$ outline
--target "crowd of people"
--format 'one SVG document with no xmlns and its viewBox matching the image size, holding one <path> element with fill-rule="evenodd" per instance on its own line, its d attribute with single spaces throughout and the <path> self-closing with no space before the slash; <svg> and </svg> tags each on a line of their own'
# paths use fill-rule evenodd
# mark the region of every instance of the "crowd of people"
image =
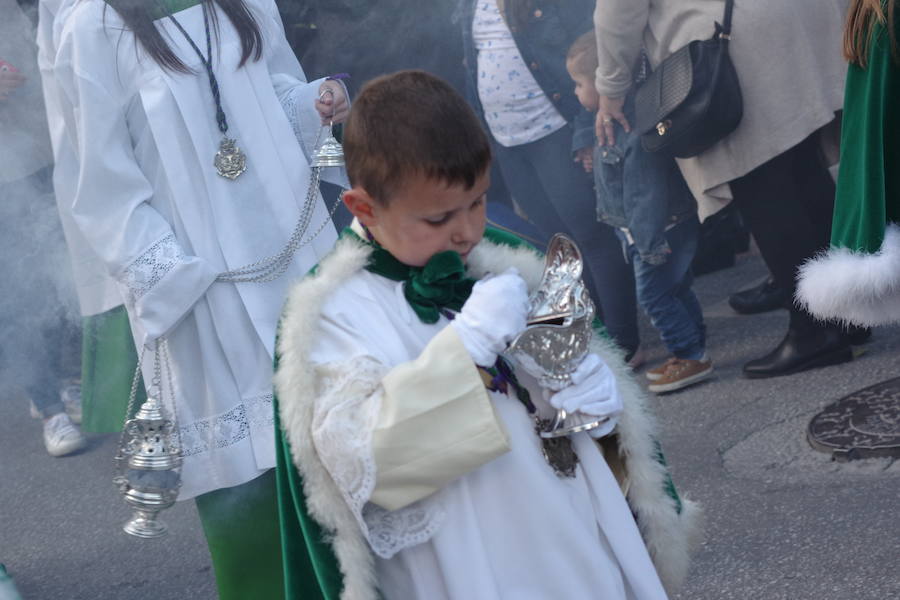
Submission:
<svg viewBox="0 0 900 600">
<path fill-rule="evenodd" d="M 771 277 L 728 300 L 738 313 L 788 310 L 789 328 L 775 349 L 743 366 L 746 378 L 776 377 L 850 361 L 875 326 L 900 319 L 900 247 L 896 140 L 900 69 L 894 0 L 645 0 L 460 0 L 422 21 L 389 18 L 368 3 L 254 0 L 0 0 L 0 218 L 3 279 L 17 290 L 0 298 L 4 337 L 21 343 L 0 353 L 3 382 L 21 387 L 42 427 L 47 453 L 60 457 L 83 449 L 86 432 L 117 432 L 124 423 L 134 369 L 158 392 L 178 423 L 182 456 L 180 500 L 195 499 L 213 563 L 220 598 L 581 598 L 662 599 L 680 589 L 699 535 L 699 507 L 676 491 L 661 452 L 645 391 L 663 395 L 698 384 L 714 374 L 702 307 L 691 287 L 704 225 L 733 210 L 752 235 Z M 715 37 L 730 18 L 729 44 L 744 107 L 739 125 L 697 156 L 679 158 L 649 149 L 636 125 L 636 96 L 650 73 L 688 43 Z M 544 380 L 504 351 L 526 329 L 530 295 L 541 279 L 541 244 L 557 231 L 570 235 L 584 254 L 584 282 L 601 318 L 587 354 L 565 382 Z M 324 125 L 340 124 L 347 168 L 328 170 L 320 194 L 311 162 Z M 536 431 L 558 411 L 588 415 L 599 426 L 550 443 Z M 645 366 L 636 308 L 644 310 L 670 357 L 662 364 Z M 396 33 L 403 42 L 366 49 L 377 22 L 380 37 Z M 0 564 L 0 596 L 13 585 Z"/>
</svg>

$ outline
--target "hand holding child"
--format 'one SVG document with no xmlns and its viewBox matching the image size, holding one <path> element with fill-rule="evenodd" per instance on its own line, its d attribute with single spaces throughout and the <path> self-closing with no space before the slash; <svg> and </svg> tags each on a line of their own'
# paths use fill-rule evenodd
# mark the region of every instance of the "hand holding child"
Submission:
<svg viewBox="0 0 900 600">
<path fill-rule="evenodd" d="M 587 355 L 571 376 L 572 384 L 549 397 L 549 402 L 555 408 L 564 410 L 568 413 L 579 412 L 596 417 L 605 417 L 609 420 L 589 432 L 593 438 L 604 437 L 613 431 L 623 410 L 623 404 L 614 375 L 606 363 L 597 355 L 592 353 Z"/>
<path fill-rule="evenodd" d="M 349 114 L 349 103 L 346 95 L 344 86 L 339 82 L 335 80 L 326 80 L 321 85 L 319 89 L 319 97 L 315 104 L 316 109 L 319 113 L 323 125 L 327 125 L 329 122 L 338 123 L 344 122 Z"/>
<path fill-rule="evenodd" d="M 593 147 L 585 147 L 576 151 L 576 155 L 574 161 L 580 163 L 586 173 L 593 173 Z"/>
<path fill-rule="evenodd" d="M 614 123 L 618 122 L 626 132 L 630 132 L 631 128 L 629 123 L 623 112 L 625 98 L 611 98 L 606 96 L 600 95 L 595 124 L 595 132 L 599 146 L 615 145 Z"/>
<path fill-rule="evenodd" d="M 510 268 L 501 274 L 478 281 L 473 288 L 470 296 L 452 324 L 463 344 L 477 365 L 489 367 L 495 363 L 498 354 L 503 351 L 514 338 L 525 329 L 529 303 L 527 285 L 515 268 Z"/>
</svg>

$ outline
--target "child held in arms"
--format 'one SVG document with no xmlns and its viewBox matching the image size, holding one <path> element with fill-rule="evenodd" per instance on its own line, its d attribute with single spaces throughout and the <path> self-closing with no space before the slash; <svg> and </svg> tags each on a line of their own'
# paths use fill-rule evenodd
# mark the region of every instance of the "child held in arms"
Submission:
<svg viewBox="0 0 900 600">
<path fill-rule="evenodd" d="M 508 344 L 525 329 L 529 290 L 537 285 L 544 267 L 541 256 L 512 236 L 485 227 L 485 193 L 489 186 L 490 147 L 475 115 L 449 84 L 421 71 L 406 71 L 372 80 L 356 99 L 343 137 L 351 188 L 343 200 L 356 218 L 328 257 L 292 290 L 281 322 L 276 383 L 279 428 L 278 477 L 288 597 L 310 599 L 464 600 L 535 599 L 661 599 L 685 577 L 697 507 L 675 495 L 655 442 L 652 422 L 638 386 L 627 377 L 622 358 L 608 341 L 597 338 L 567 387 L 553 393 L 502 356 Z M 577 463 L 567 476 L 558 461 L 546 459 L 534 417 L 552 415 L 558 407 L 609 420 L 595 430 L 572 435 L 566 455 Z"/>
<path fill-rule="evenodd" d="M 691 265 L 696 253 L 700 228 L 695 201 L 674 159 L 665 155 L 646 152 L 641 145 L 640 135 L 627 131 L 614 122 L 615 144 L 601 147 L 595 145 L 593 160 L 585 163 L 585 167 L 594 172 L 598 218 L 616 229 L 634 270 L 638 303 L 650 318 L 671 356 L 663 365 L 647 371 L 651 391 L 658 393 L 673 392 L 712 377 L 713 365 L 706 352 L 706 330 L 701 306 L 692 289 L 693 277 Z M 566 66 L 575 85 L 575 94 L 586 109 L 596 113 L 600 97 L 594 86 L 594 74 L 598 67 L 596 38 L 593 29 L 579 37 L 568 51 Z M 634 123 L 634 88 L 625 99 L 624 110 L 628 119 Z"/>
</svg>

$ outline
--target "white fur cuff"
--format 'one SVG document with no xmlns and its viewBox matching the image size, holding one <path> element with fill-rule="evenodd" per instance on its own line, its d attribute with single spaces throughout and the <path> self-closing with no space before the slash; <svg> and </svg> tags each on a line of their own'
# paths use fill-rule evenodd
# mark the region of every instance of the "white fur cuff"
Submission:
<svg viewBox="0 0 900 600">
<path fill-rule="evenodd" d="M 885 232 L 885 239 L 879 252 L 872 254 L 856 253 L 843 248 L 832 248 L 801 265 L 796 298 L 796 302 L 818 318 L 839 321 L 860 326 L 872 326 L 900 322 L 900 226 L 890 223 Z"/>
</svg>

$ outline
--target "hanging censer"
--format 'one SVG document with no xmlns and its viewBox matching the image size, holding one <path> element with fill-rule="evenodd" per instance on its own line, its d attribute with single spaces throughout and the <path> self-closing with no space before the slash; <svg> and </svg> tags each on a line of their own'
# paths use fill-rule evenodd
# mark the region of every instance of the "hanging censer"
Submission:
<svg viewBox="0 0 900 600">
<path fill-rule="evenodd" d="M 332 220 L 334 214 L 341 202 L 340 194 L 331 209 L 328 216 L 312 235 L 306 236 L 319 196 L 319 187 L 323 168 L 345 167 L 343 148 L 333 134 L 333 121 L 321 129 L 314 144 L 315 149 L 310 164 L 311 174 L 305 201 L 292 235 L 282 250 L 277 254 L 242 267 L 219 274 L 216 281 L 238 283 L 265 283 L 275 280 L 285 272 L 291 263 L 294 255 L 299 248 L 309 244 L 319 235 Z M 327 134 L 319 145 L 321 133 L 327 126 Z M 326 90 L 322 95 L 333 92 Z"/>
<path fill-rule="evenodd" d="M 157 518 L 158 513 L 175 504 L 181 485 L 180 471 L 182 462 L 180 440 L 174 418 L 170 418 L 163 401 L 162 362 L 166 363 L 169 396 L 174 399 L 174 390 L 171 383 L 171 371 L 168 364 L 168 349 L 166 341 L 162 339 L 157 342 L 154 361 L 154 377 L 147 391 L 147 399 L 133 417 L 126 419 L 116 457 L 117 474 L 114 481 L 125 501 L 136 512 L 123 528 L 126 533 L 142 538 L 156 538 L 167 533 L 167 525 Z M 132 414 L 138 386 L 143 356 L 142 352 L 133 381 L 126 418 Z"/>
</svg>

